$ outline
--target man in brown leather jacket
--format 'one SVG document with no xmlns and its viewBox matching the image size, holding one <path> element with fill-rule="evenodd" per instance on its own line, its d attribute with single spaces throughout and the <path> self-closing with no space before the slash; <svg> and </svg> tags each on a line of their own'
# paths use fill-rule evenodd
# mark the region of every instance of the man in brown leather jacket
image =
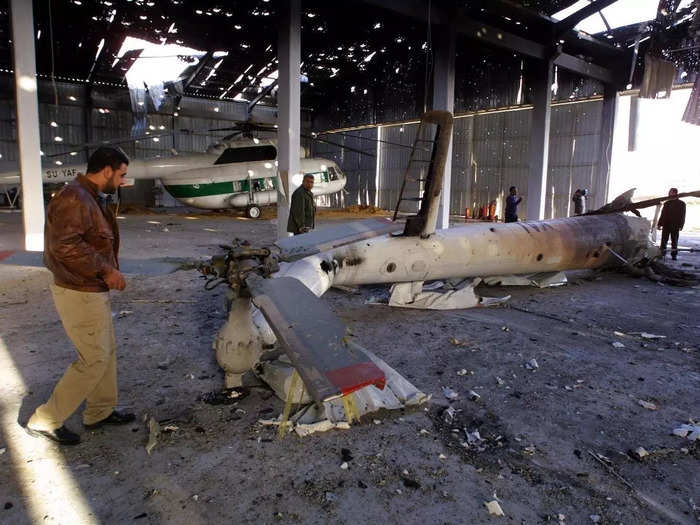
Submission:
<svg viewBox="0 0 700 525">
<path fill-rule="evenodd" d="M 45 237 L 44 262 L 55 278 L 51 290 L 56 308 L 67 334 L 77 350 L 78 359 L 70 365 L 55 387 L 48 401 L 37 408 L 27 424 L 26 430 L 31 436 L 48 438 L 61 444 L 77 444 L 80 440 L 79 435 L 66 428 L 63 423 L 86 400 L 83 420 L 86 428 L 94 428 L 107 424 L 124 424 L 134 420 L 134 414 L 117 411 L 116 346 L 110 306 L 109 290 L 123 290 L 126 282 L 118 266 L 119 233 L 115 215 L 106 204 L 105 193 L 113 193 L 123 184 L 129 160 L 120 148 L 100 147 L 89 157 L 86 175 L 80 175 L 57 194 L 48 204 Z"/>
</svg>

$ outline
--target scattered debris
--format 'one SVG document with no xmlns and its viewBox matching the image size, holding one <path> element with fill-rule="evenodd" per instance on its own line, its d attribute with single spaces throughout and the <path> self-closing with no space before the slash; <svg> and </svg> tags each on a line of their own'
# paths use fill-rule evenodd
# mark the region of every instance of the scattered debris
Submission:
<svg viewBox="0 0 700 525">
<path fill-rule="evenodd" d="M 350 467 L 349 466 L 347 462 L 342 462 L 340 466 L 341 469 L 346 470 Z"/>
<path fill-rule="evenodd" d="M 641 338 L 649 340 L 660 339 L 665 339 L 666 337 L 667 336 L 653 334 L 644 332 L 631 332 L 631 335 L 639 335 Z"/>
<path fill-rule="evenodd" d="M 120 319 L 132 314 L 133 314 L 133 311 L 129 310 L 123 310 L 119 312 L 117 318 Z"/>
<path fill-rule="evenodd" d="M 465 427 L 464 431 L 467 439 L 467 445 L 472 446 L 480 444 L 483 440 L 479 433 L 478 429 L 471 432 L 469 432 Z"/>
<path fill-rule="evenodd" d="M 424 435 L 429 435 L 431 434 L 428 430 L 424 429 L 420 429 L 419 434 Z"/>
<path fill-rule="evenodd" d="M 447 456 L 443 455 L 445 454 L 440 453 L 439 458 L 439 459 L 443 460 L 447 459 Z"/>
<path fill-rule="evenodd" d="M 458 399 L 459 395 L 456 391 L 453 390 L 449 387 L 444 387 L 442 388 L 445 398 L 451 401 Z"/>
<path fill-rule="evenodd" d="M 679 427 L 675 428 L 672 433 L 673 435 L 681 437 L 687 437 L 691 441 L 695 441 L 700 439 L 700 427 L 692 421 L 688 424 L 684 424 Z"/>
<path fill-rule="evenodd" d="M 499 376 L 495 376 L 496 381 L 499 386 L 503 386 L 505 383 Z"/>
<path fill-rule="evenodd" d="M 149 436 L 146 448 L 148 455 L 150 455 L 153 449 L 157 444 L 161 431 L 160 425 L 158 423 L 152 416 L 148 422 Z"/>
<path fill-rule="evenodd" d="M 633 457 L 636 459 L 640 460 L 649 455 L 649 452 L 647 451 L 642 447 L 637 447 L 633 452 Z"/>
<path fill-rule="evenodd" d="M 453 337 L 452 336 L 449 340 L 450 343 L 455 346 L 463 346 L 466 344 L 465 342 Z"/>
<path fill-rule="evenodd" d="M 523 450 L 523 454 L 528 455 L 534 455 L 536 452 L 536 448 L 534 445 L 530 445 L 530 446 L 524 448 Z"/>
<path fill-rule="evenodd" d="M 470 390 L 469 392 L 469 396 L 472 401 L 477 401 L 479 400 L 481 396 L 473 390 Z"/>
<path fill-rule="evenodd" d="M 539 368 L 539 366 L 535 358 L 528 360 L 524 365 L 526 369 L 533 371 Z"/>
<path fill-rule="evenodd" d="M 179 426 L 173 424 L 169 424 L 162 427 L 162 431 L 165 432 L 173 432 L 179 430 Z"/>
<path fill-rule="evenodd" d="M 454 420 L 456 413 L 456 409 L 455 411 L 454 407 L 451 406 L 444 410 L 443 415 L 443 419 L 447 425 L 451 424 Z"/>
<path fill-rule="evenodd" d="M 612 347 L 620 349 L 621 348 L 625 348 L 625 346 L 623 343 L 616 341 L 612 343 Z"/>
<path fill-rule="evenodd" d="M 492 501 L 484 503 L 490 515 L 501 516 L 505 516 L 505 515 L 499 503 L 495 500 Z"/>
<path fill-rule="evenodd" d="M 294 431 L 300 436 L 303 437 L 318 432 L 324 432 L 333 429 L 341 429 L 346 430 L 350 428 L 350 424 L 344 421 L 334 423 L 328 420 L 323 420 L 316 423 L 308 424 L 298 424 L 294 427 Z"/>
<path fill-rule="evenodd" d="M 655 403 L 646 401 L 640 399 L 637 401 L 639 405 L 646 409 L 654 411 L 658 409 L 657 405 Z"/>
<path fill-rule="evenodd" d="M 227 388 L 203 394 L 199 396 L 199 400 L 210 405 L 230 405 L 248 396 L 250 392 L 246 387 L 235 387 L 231 388 Z"/>
<path fill-rule="evenodd" d="M 466 375 L 468 373 L 466 369 L 462 369 L 458 371 L 457 370 L 457 375 L 462 376 Z"/>
</svg>

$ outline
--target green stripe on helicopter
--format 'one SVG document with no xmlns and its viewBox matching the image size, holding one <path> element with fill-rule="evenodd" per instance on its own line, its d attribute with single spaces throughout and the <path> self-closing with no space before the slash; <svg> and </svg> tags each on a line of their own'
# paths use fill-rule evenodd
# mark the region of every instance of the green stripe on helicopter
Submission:
<svg viewBox="0 0 700 525">
<path fill-rule="evenodd" d="M 277 188 L 277 181 L 276 177 L 266 177 L 268 178 L 245 179 L 245 180 L 221 182 L 197 184 L 182 184 L 164 185 L 168 192 L 175 198 L 189 198 L 236 193 L 249 192 L 251 182 L 254 192 L 263 191 L 270 191 Z M 316 177 L 316 182 L 329 182 L 329 176 L 327 171 L 322 172 L 309 173 Z"/>
<path fill-rule="evenodd" d="M 188 198 L 199 197 L 223 194 L 229 194 L 234 192 L 234 187 L 233 182 L 228 181 L 226 182 L 222 182 L 199 184 L 190 184 L 166 185 L 165 187 L 170 194 L 176 198 Z"/>
<path fill-rule="evenodd" d="M 175 198 L 188 198 L 227 194 L 244 192 L 248 192 L 250 187 L 249 180 L 196 184 L 190 184 L 168 185 L 165 186 L 168 192 Z M 277 186 L 275 178 L 266 179 L 260 178 L 251 180 L 254 191 L 274 190 Z"/>
</svg>

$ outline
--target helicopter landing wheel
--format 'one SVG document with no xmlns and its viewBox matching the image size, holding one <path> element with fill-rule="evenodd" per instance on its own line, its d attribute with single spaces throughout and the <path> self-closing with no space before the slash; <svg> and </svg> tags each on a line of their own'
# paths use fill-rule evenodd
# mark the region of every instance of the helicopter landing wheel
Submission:
<svg viewBox="0 0 700 525">
<path fill-rule="evenodd" d="M 252 219 L 256 219 L 260 218 L 261 214 L 261 209 L 256 205 L 249 205 L 246 209 L 246 215 L 247 217 Z"/>
</svg>

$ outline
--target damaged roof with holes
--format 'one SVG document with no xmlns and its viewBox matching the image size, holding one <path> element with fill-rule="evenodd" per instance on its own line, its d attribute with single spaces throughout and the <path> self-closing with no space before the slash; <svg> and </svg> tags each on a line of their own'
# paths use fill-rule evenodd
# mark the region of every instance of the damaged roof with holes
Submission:
<svg viewBox="0 0 700 525">
<path fill-rule="evenodd" d="M 694 0 L 663 0 L 657 13 L 658 0 L 597 0 L 612 5 L 578 23 L 576 27 L 602 31 L 591 34 L 566 27 L 566 16 L 591 4 L 588 0 L 354 0 L 340 3 L 309 0 L 302 2 L 302 105 L 317 113 L 344 113 L 348 117 L 333 122 L 373 122 L 402 119 L 420 114 L 430 91 L 430 64 L 435 25 L 429 30 L 428 18 L 435 24 L 454 22 L 458 28 L 455 98 L 457 111 L 510 105 L 529 102 L 527 71 L 531 62 L 559 49 L 565 59 L 559 67 L 556 98 L 579 98 L 601 93 L 604 71 L 612 72 L 617 88 L 640 83 L 644 54 L 650 49 L 679 66 L 679 81 L 692 81 L 699 70 L 699 54 L 693 20 Z M 246 101 L 259 98 L 262 104 L 275 104 L 277 66 L 276 58 L 278 3 L 270 0 L 34 0 L 38 73 L 43 77 L 101 85 L 126 86 L 128 73 L 133 72 L 131 82 L 144 82 L 136 73 L 164 80 L 164 93 Z M 12 69 L 8 0 L 0 0 L 0 70 L 8 75 Z M 580 73 L 583 69 L 600 72 L 595 79 Z"/>
</svg>

